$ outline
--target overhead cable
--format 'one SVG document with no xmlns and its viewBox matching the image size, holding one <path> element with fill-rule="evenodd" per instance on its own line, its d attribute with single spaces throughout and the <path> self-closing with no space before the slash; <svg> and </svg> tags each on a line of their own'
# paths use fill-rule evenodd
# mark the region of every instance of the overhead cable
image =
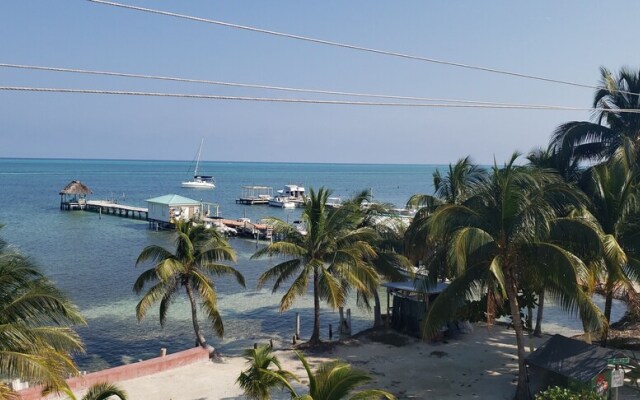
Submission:
<svg viewBox="0 0 640 400">
<path fill-rule="evenodd" d="M 16 91 L 61 93 L 90 94 L 142 96 L 177 98 L 244 101 L 287 103 L 368 106 L 402 107 L 425 108 L 505 109 L 544 110 L 567 111 L 604 111 L 614 113 L 640 113 L 640 109 L 633 109 L 615 110 L 600 108 L 570 107 L 564 106 L 540 105 L 513 104 L 509 105 L 473 104 L 430 103 L 406 103 L 384 102 L 366 102 L 305 99 L 272 98 L 256 97 L 229 96 L 202 94 L 169 93 L 153 92 L 125 91 L 59 88 L 24 87 L 0 86 L 0 91 Z"/>
<path fill-rule="evenodd" d="M 599 89 L 599 87 L 575 82 L 550 78 L 481 66 L 449 61 L 426 57 L 366 47 L 287 33 L 253 27 L 193 16 L 143 7 L 103 0 L 86 0 L 88 2 L 155 14 L 195 21 L 276 36 L 303 41 L 360 51 L 396 57 L 438 64 L 505 75 L 559 84 L 592 89 Z M 621 93 L 638 95 L 638 93 L 623 91 L 616 91 Z"/>
<path fill-rule="evenodd" d="M 138 74 L 107 71 L 76 69 L 56 67 L 39 66 L 16 64 L 0 63 L 0 67 L 9 68 L 58 72 L 111 76 L 180 82 L 216 85 L 233 87 L 250 88 L 284 91 L 302 93 L 308 93 L 357 97 L 382 98 L 388 99 L 454 103 L 471 104 L 508 105 L 511 103 L 492 102 L 471 100 L 447 99 L 392 95 L 360 93 L 298 88 L 254 84 L 238 83 L 196 79 Z"/>
</svg>

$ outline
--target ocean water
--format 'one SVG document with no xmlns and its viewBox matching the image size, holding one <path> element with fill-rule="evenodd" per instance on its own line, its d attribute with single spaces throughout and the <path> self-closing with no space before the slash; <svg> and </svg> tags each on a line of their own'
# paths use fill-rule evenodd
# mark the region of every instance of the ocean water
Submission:
<svg viewBox="0 0 640 400">
<path fill-rule="evenodd" d="M 35 261 L 42 269 L 80 308 L 88 324 L 77 329 L 85 342 L 87 353 L 76 357 L 81 369 L 93 370 L 156 356 L 163 347 L 172 353 L 195 345 L 188 306 L 182 298 L 172 305 L 165 326 L 160 328 L 157 308 L 152 309 L 143 321 L 136 321 L 135 306 L 140 297 L 131 291 L 133 283 L 143 268 L 135 266 L 135 260 L 145 245 L 154 244 L 172 248 L 173 233 L 149 231 L 147 222 L 80 211 L 60 211 L 58 192 L 72 180 L 80 180 L 93 190 L 92 199 L 114 199 L 121 203 L 144 207 L 146 199 L 170 193 L 219 204 L 221 215 L 226 218 L 248 217 L 253 220 L 273 216 L 292 221 L 298 218 L 300 210 L 286 210 L 265 206 L 245 206 L 234 203 L 244 185 L 266 185 L 278 190 L 286 184 L 296 184 L 311 188 L 327 187 L 333 190 L 334 196 L 349 197 L 362 190 L 371 190 L 376 201 L 403 206 L 411 195 L 417 193 L 432 193 L 431 176 L 437 165 L 380 165 L 201 162 L 200 173 L 215 175 L 217 188 L 207 191 L 180 188 L 180 182 L 188 178 L 193 165 L 188 162 L 100 160 L 0 159 L 0 224 L 5 224 L 0 236 Z M 215 279 L 225 330 L 224 338 L 217 338 L 210 329 L 206 331 L 207 340 L 224 354 L 237 355 L 254 343 L 273 339 L 277 344 L 289 342 L 294 332 L 296 312 L 301 314 L 303 339 L 311 334 L 313 306 L 310 296 L 299 299 L 289 311 L 280 314 L 278 306 L 283 292 L 272 293 L 269 287 L 256 290 L 257 277 L 267 268 L 274 265 L 275 260 L 250 260 L 251 256 L 261 244 L 249 239 L 232 238 L 231 242 L 238 254 L 237 269 L 246 277 L 246 288 L 240 287 L 232 278 Z M 570 333 L 579 331 L 580 323 L 556 308 L 550 307 L 545 310 L 546 327 L 555 331 Z M 352 301 L 346 306 L 352 309 L 354 331 L 365 329 L 373 323 L 371 313 L 360 309 Z M 323 306 L 321 318 L 323 339 L 328 339 L 328 325 L 338 326 L 339 314 Z M 613 315 L 617 320 L 624 312 L 624 304 L 616 303 Z"/>
</svg>

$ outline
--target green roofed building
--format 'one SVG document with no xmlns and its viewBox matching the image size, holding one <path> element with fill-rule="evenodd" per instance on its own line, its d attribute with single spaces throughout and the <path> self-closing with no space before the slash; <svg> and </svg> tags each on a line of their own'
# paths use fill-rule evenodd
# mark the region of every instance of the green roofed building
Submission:
<svg viewBox="0 0 640 400">
<path fill-rule="evenodd" d="M 161 225 L 172 225 L 179 221 L 186 221 L 192 219 L 200 219 L 202 211 L 202 204 L 200 201 L 191 199 L 175 194 L 170 194 L 145 200 L 148 206 L 148 217 L 149 221 L 157 223 Z"/>
</svg>

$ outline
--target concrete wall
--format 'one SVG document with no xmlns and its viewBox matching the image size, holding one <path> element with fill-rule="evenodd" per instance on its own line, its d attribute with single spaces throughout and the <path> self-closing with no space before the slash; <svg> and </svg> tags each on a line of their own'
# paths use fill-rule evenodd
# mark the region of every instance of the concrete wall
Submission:
<svg viewBox="0 0 640 400">
<path fill-rule="evenodd" d="M 122 381 L 136 378 L 191 364 L 197 362 L 209 360 L 209 351 L 200 347 L 195 348 L 168 355 L 134 363 L 116 367 L 68 379 L 67 381 L 72 391 L 75 393 L 79 392 L 97 383 L 106 382 L 115 383 Z M 42 399 L 41 395 L 42 387 L 35 387 L 19 391 L 21 400 L 33 400 Z"/>
</svg>

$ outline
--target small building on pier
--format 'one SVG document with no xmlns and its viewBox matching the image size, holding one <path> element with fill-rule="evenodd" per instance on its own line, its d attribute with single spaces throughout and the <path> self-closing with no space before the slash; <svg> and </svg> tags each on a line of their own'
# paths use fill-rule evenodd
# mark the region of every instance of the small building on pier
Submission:
<svg viewBox="0 0 640 400">
<path fill-rule="evenodd" d="M 86 208 L 87 200 L 87 195 L 92 194 L 92 191 L 88 187 L 78 180 L 73 180 L 62 189 L 59 193 L 61 197 L 60 208 L 61 210 L 84 209 Z"/>
<path fill-rule="evenodd" d="M 146 200 L 148 207 L 148 220 L 164 226 L 168 225 L 172 225 L 179 221 L 187 221 L 191 219 L 200 219 L 202 216 L 202 202 L 174 194 L 165 195 Z"/>
</svg>

